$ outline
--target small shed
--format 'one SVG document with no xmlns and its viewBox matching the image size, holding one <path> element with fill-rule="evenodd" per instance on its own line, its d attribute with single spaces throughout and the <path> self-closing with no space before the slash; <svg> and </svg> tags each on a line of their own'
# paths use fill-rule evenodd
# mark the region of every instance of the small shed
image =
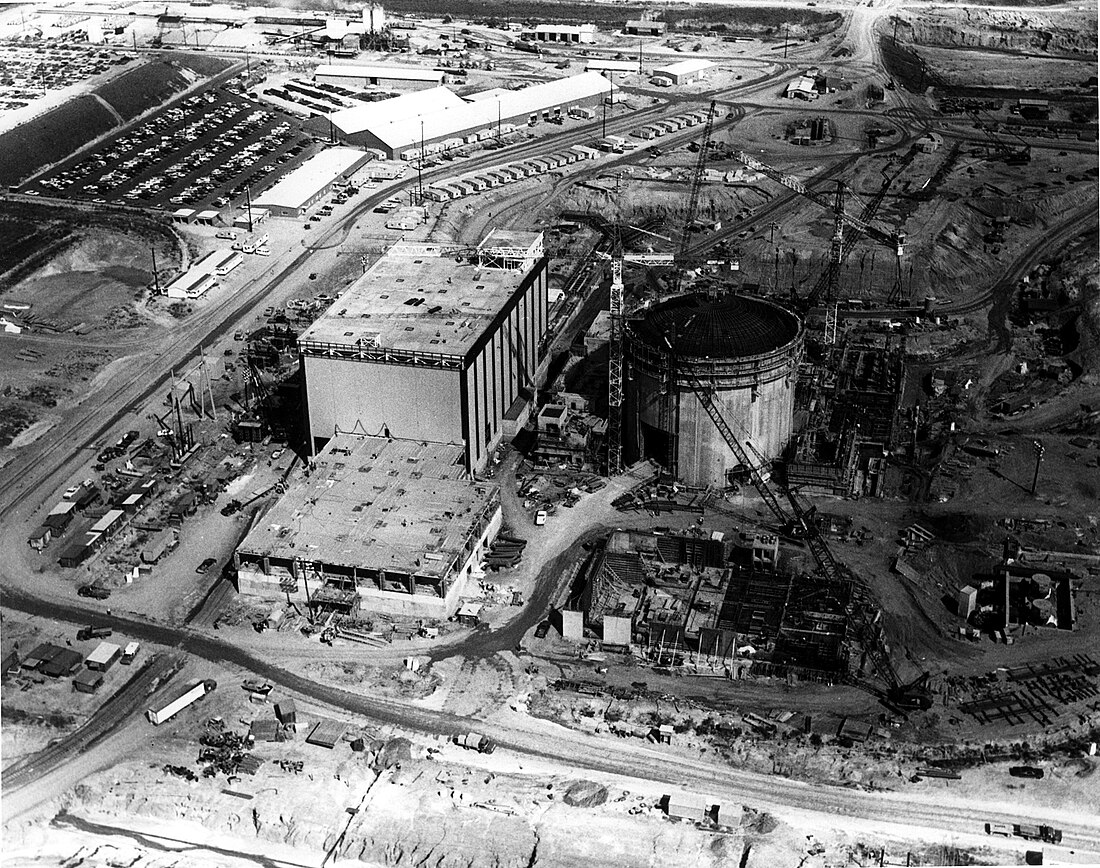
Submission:
<svg viewBox="0 0 1100 868">
<path fill-rule="evenodd" d="M 293 724 L 297 722 L 296 713 L 296 706 L 293 699 L 285 699 L 275 703 L 275 714 L 281 724 Z"/>
<path fill-rule="evenodd" d="M 37 551 L 41 551 L 48 545 L 52 538 L 53 531 L 48 525 L 42 525 L 33 532 L 28 539 L 28 544 Z"/>
<path fill-rule="evenodd" d="M 92 693 L 96 692 L 104 680 L 104 674 L 100 671 L 89 669 L 85 669 L 76 675 L 73 679 L 73 686 L 76 691 L 86 693 Z"/>
<path fill-rule="evenodd" d="M 281 741 L 281 730 L 277 721 L 269 719 L 257 719 L 252 722 L 250 728 L 250 733 L 255 743 L 269 743 Z"/>
<path fill-rule="evenodd" d="M 118 644 L 102 641 L 88 657 L 85 662 L 88 669 L 106 672 L 121 657 L 122 651 Z"/>
<path fill-rule="evenodd" d="M 480 603 L 466 602 L 460 608 L 457 613 L 457 620 L 462 624 L 466 626 L 477 627 L 480 623 L 480 614 L 482 607 Z"/>
<path fill-rule="evenodd" d="M 673 794 L 668 797 L 667 813 L 670 818 L 675 819 L 688 820 L 692 822 L 698 822 L 704 820 L 706 816 L 707 803 L 705 797 L 695 794 Z"/>
<path fill-rule="evenodd" d="M 347 726 L 342 722 L 329 719 L 322 719 L 316 723 L 306 739 L 306 743 L 333 749 L 342 738 Z"/>
</svg>

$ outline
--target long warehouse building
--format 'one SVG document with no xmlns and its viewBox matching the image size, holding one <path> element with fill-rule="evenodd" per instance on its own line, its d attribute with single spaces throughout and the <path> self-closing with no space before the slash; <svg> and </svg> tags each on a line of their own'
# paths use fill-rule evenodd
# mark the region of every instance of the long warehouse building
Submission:
<svg viewBox="0 0 1100 868">
<path fill-rule="evenodd" d="M 548 316 L 548 264 L 541 233 L 492 231 L 475 250 L 410 243 L 396 244 L 299 337 L 298 344 L 305 382 L 307 426 L 314 449 L 340 433 L 357 433 L 463 446 L 465 467 L 475 472 L 483 468 L 503 435 L 503 419 L 533 382 L 541 363 Z"/>
<path fill-rule="evenodd" d="M 441 87 L 367 104 L 328 115 L 332 133 L 346 143 L 379 150 L 392 159 L 410 151 L 419 154 L 421 148 L 431 151 L 443 150 L 443 143 L 456 139 L 460 145 L 470 136 L 488 135 L 504 124 L 526 125 L 531 121 L 566 115 L 570 108 L 597 106 L 611 91 L 608 80 L 595 71 L 531 86 L 520 90 L 497 90 L 488 98 L 477 98 L 476 93 L 468 101 Z"/>
<path fill-rule="evenodd" d="M 337 64 L 319 66 L 314 73 L 314 81 L 349 88 L 359 89 L 377 87 L 407 90 L 419 90 L 440 86 L 446 77 L 442 71 L 407 65 L 401 66 L 366 66 Z"/>
</svg>

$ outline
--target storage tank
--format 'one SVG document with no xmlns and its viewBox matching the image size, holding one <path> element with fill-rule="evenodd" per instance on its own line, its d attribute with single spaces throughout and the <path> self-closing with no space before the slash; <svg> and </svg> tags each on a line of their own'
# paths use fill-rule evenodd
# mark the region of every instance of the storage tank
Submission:
<svg viewBox="0 0 1100 868">
<path fill-rule="evenodd" d="M 688 294 L 660 301 L 626 324 L 624 445 L 628 461 L 651 457 L 686 485 L 726 487 L 744 477 L 745 471 L 711 419 L 692 386 L 694 377 L 713 393 L 715 402 L 736 437 L 770 460 L 781 456 L 792 433 L 795 384 L 804 338 L 800 319 L 787 309 L 764 299 L 733 294 L 714 295 Z"/>
</svg>

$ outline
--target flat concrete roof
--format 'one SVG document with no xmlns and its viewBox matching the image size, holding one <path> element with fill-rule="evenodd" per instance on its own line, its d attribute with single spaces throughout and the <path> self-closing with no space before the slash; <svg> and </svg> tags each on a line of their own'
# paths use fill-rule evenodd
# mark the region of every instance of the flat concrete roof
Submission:
<svg viewBox="0 0 1100 868">
<path fill-rule="evenodd" d="M 468 534 L 477 531 L 479 517 L 499 501 L 499 488 L 495 482 L 471 482 L 464 468 L 464 446 L 338 433 L 315 459 L 317 469 L 307 477 L 298 477 L 237 548 L 242 554 L 314 561 L 351 567 L 390 570 L 444 579 L 463 555 Z"/>
<path fill-rule="evenodd" d="M 266 207 L 300 208 L 329 183 L 370 158 L 364 151 L 343 147 L 333 147 L 316 154 L 280 180 L 256 199 L 253 204 Z"/>
<path fill-rule="evenodd" d="M 359 344 L 382 348 L 463 357 L 522 284 L 528 271 L 481 267 L 466 256 L 442 255 L 438 245 L 405 243 L 393 247 L 347 290 L 299 337 L 300 343 L 314 342 L 352 346 Z M 520 233 L 487 236 L 497 245 L 506 239 L 528 250 L 539 233 Z"/>
</svg>

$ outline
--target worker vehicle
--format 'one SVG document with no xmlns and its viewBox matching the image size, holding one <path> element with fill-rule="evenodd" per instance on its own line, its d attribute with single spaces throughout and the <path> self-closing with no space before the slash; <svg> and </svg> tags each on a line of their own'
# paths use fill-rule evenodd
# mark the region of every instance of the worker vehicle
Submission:
<svg viewBox="0 0 1100 868">
<path fill-rule="evenodd" d="M 458 734 L 453 737 L 453 743 L 468 750 L 473 750 L 479 753 L 490 754 L 495 750 L 495 743 L 488 737 L 475 732 L 463 734 Z"/>
<path fill-rule="evenodd" d="M 538 510 L 535 516 L 535 524 L 538 526 L 542 526 L 546 524 L 547 516 L 547 510 Z"/>
<path fill-rule="evenodd" d="M 120 665 L 131 665 L 135 659 L 140 650 L 140 644 L 136 642 L 129 642 L 124 649 L 120 661 Z"/>
<path fill-rule="evenodd" d="M 539 639 L 545 638 L 550 630 L 551 624 L 549 620 L 545 620 L 540 622 L 535 631 L 535 637 Z"/>
<path fill-rule="evenodd" d="M 79 596 L 83 597 L 103 600 L 109 598 L 111 594 L 110 589 L 89 584 L 81 586 L 77 592 Z"/>
<path fill-rule="evenodd" d="M 1048 825 L 1038 824 L 985 823 L 985 830 L 988 835 L 1004 837 L 1016 837 L 1028 840 L 1036 840 L 1052 844 L 1059 844 L 1062 840 L 1063 835 L 1062 830 Z"/>
<path fill-rule="evenodd" d="M 202 561 L 196 569 L 196 573 L 200 574 L 204 574 L 213 566 L 217 563 L 216 559 L 212 557 L 208 557 Z"/>
<path fill-rule="evenodd" d="M 1009 772 L 1010 776 L 1023 778 L 1036 779 L 1041 779 L 1045 776 L 1043 769 L 1029 766 L 1014 766 L 1009 768 Z"/>
<path fill-rule="evenodd" d="M 242 688 L 251 693 L 257 693 L 265 696 L 271 692 L 273 687 L 270 683 L 264 682 L 259 682 L 252 680 L 245 680 L 242 684 Z"/>
<path fill-rule="evenodd" d="M 216 689 L 217 683 L 211 678 L 197 683 L 181 696 L 169 703 L 161 709 L 147 709 L 146 716 L 153 725 L 160 725 Z"/>
<path fill-rule="evenodd" d="M 91 639 L 102 639 L 111 636 L 113 632 L 111 628 L 100 628 L 90 625 L 80 628 L 77 634 L 77 640 L 84 641 Z"/>
</svg>

